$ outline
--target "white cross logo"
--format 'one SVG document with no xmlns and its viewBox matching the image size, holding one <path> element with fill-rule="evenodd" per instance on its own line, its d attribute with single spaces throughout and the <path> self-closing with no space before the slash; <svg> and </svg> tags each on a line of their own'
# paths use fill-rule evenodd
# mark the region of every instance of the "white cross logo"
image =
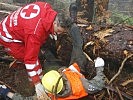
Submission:
<svg viewBox="0 0 133 100">
<path fill-rule="evenodd" d="M 40 12 L 40 7 L 39 6 L 34 4 L 31 4 L 26 6 L 21 10 L 20 15 L 21 17 L 25 19 L 30 19 L 36 17 Z"/>
</svg>

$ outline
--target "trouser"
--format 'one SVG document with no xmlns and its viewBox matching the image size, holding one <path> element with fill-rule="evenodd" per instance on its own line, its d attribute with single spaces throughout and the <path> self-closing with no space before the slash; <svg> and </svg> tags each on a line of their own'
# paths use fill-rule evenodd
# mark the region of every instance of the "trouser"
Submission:
<svg viewBox="0 0 133 100">
<path fill-rule="evenodd" d="M 83 71 L 84 73 L 85 67 L 86 63 L 87 65 L 87 61 L 86 57 L 83 52 L 82 48 L 83 44 L 83 40 L 81 35 L 79 27 L 75 24 L 74 23 L 71 27 L 70 32 L 71 38 L 72 36 L 73 43 L 73 47 L 72 51 L 70 64 L 75 63 L 73 62 L 77 62 L 82 72 Z"/>
<path fill-rule="evenodd" d="M 0 38 L 0 43 L 3 47 L 4 45 L 4 50 L 10 55 L 16 59 L 22 62 L 24 62 L 24 54 L 25 56 L 24 51 L 25 51 L 24 48 L 24 44 L 23 43 L 11 42 L 5 42 L 1 39 Z"/>
<path fill-rule="evenodd" d="M 13 42 L 6 42 L 1 39 L 0 40 L 0 45 L 4 46 L 4 50 L 10 55 L 13 57 L 15 58 L 13 59 L 16 59 L 21 62 L 24 62 L 25 52 L 25 47 L 23 43 Z M 39 76 L 41 80 L 42 77 L 42 69 L 41 66 L 37 65 L 39 66 L 37 66 L 33 69 L 36 71 L 40 70 L 39 71 L 41 71 L 41 72 L 38 73 L 40 73 Z M 29 77 L 29 81 L 32 81 L 31 77 Z M 38 60 L 39 62 L 39 59 Z"/>
</svg>

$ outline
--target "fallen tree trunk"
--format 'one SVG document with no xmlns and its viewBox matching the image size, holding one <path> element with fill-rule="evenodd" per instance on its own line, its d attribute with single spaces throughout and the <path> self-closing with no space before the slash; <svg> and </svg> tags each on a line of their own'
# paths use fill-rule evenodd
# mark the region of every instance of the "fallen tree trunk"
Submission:
<svg viewBox="0 0 133 100">
<path fill-rule="evenodd" d="M 91 56 L 92 59 L 98 56 L 100 56 L 111 61 L 113 61 L 117 64 L 120 65 L 123 59 L 130 54 L 133 54 L 133 29 L 125 26 L 117 26 L 108 28 L 102 29 L 100 29 L 100 26 L 98 30 L 96 29 L 94 29 L 95 27 L 92 28 L 95 30 L 85 30 L 82 34 L 85 40 L 85 48 L 84 48 L 86 53 L 90 56 Z M 131 67 L 133 67 L 133 57 L 131 57 L 126 64 L 127 64 Z M 90 42 L 92 42 L 92 44 L 86 45 L 86 44 Z"/>
<path fill-rule="evenodd" d="M 5 3 L 0 3 L 0 10 L 13 11 L 17 10 L 17 9 L 21 7 L 19 6 L 13 5 Z"/>
<path fill-rule="evenodd" d="M 121 64 L 124 58 L 127 58 L 125 57 L 129 55 L 127 54 L 133 54 L 133 29 L 125 26 L 118 26 L 106 28 L 101 29 L 103 28 L 99 26 L 92 26 L 92 29 L 90 30 L 89 31 L 87 26 L 84 27 L 81 27 L 81 30 L 82 36 L 84 40 L 84 48 L 83 48 L 86 54 L 93 60 L 98 56 L 99 56 L 105 59 L 107 66 L 109 63 L 109 66 L 114 66 L 111 64 L 115 64 L 115 66 L 119 67 Z M 71 55 L 72 45 L 72 40 L 70 40 L 70 38 L 65 35 L 63 36 L 65 37 L 58 37 L 58 40 L 60 44 L 58 47 L 58 56 L 65 62 L 69 61 Z M 130 57 L 125 64 L 126 65 L 129 67 L 133 67 L 133 57 Z M 67 49 L 67 54 L 66 52 Z"/>
<path fill-rule="evenodd" d="M 1 3 L 0 1 L 0 21 L 12 12 L 18 9 L 19 8 L 21 7 L 19 6 L 13 5 L 5 3 Z"/>
</svg>

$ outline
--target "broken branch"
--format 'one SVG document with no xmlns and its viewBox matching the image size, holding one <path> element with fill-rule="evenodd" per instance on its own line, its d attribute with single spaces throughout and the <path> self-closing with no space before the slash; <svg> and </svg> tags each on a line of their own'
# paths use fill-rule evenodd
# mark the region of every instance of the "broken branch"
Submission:
<svg viewBox="0 0 133 100">
<path fill-rule="evenodd" d="M 129 84 L 129 83 L 133 83 L 133 79 L 129 79 L 131 80 L 127 80 L 120 85 L 125 86 Z"/>
<path fill-rule="evenodd" d="M 121 100 L 124 100 L 118 87 L 117 86 L 115 87 L 118 93 Z"/>
<path fill-rule="evenodd" d="M 17 91 L 7 84 L 1 81 L 0 80 L 0 84 L 4 85 L 14 92 L 16 93 Z"/>
<path fill-rule="evenodd" d="M 122 95 L 128 99 L 131 100 L 133 100 L 133 97 L 121 91 L 120 90 L 121 94 Z M 117 93 L 118 93 L 116 89 L 111 86 L 105 86 L 105 88 Z"/>
<path fill-rule="evenodd" d="M 131 54 L 127 56 L 123 61 L 118 71 L 109 82 L 108 84 L 112 83 L 112 80 L 113 82 L 118 75 L 119 75 L 122 70 L 124 65 L 128 58 L 132 57 L 133 55 L 133 54 Z"/>
</svg>

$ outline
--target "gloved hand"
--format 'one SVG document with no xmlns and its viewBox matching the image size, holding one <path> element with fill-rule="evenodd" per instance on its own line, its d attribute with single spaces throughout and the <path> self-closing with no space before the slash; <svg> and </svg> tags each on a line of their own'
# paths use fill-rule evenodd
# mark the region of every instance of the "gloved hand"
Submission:
<svg viewBox="0 0 133 100">
<path fill-rule="evenodd" d="M 45 92 L 43 85 L 40 83 L 36 84 L 35 85 L 35 90 L 38 97 L 44 94 L 42 93 L 46 93 Z"/>
<path fill-rule="evenodd" d="M 105 64 L 103 59 L 99 57 L 98 57 L 94 60 L 95 63 L 95 67 L 103 67 Z"/>
<path fill-rule="evenodd" d="M 45 93 L 43 93 L 43 95 L 37 97 L 38 100 L 53 100 Z"/>
<path fill-rule="evenodd" d="M 0 95 L 5 98 L 6 98 L 8 92 L 10 92 L 10 89 L 8 88 L 4 85 L 0 85 Z"/>
</svg>

